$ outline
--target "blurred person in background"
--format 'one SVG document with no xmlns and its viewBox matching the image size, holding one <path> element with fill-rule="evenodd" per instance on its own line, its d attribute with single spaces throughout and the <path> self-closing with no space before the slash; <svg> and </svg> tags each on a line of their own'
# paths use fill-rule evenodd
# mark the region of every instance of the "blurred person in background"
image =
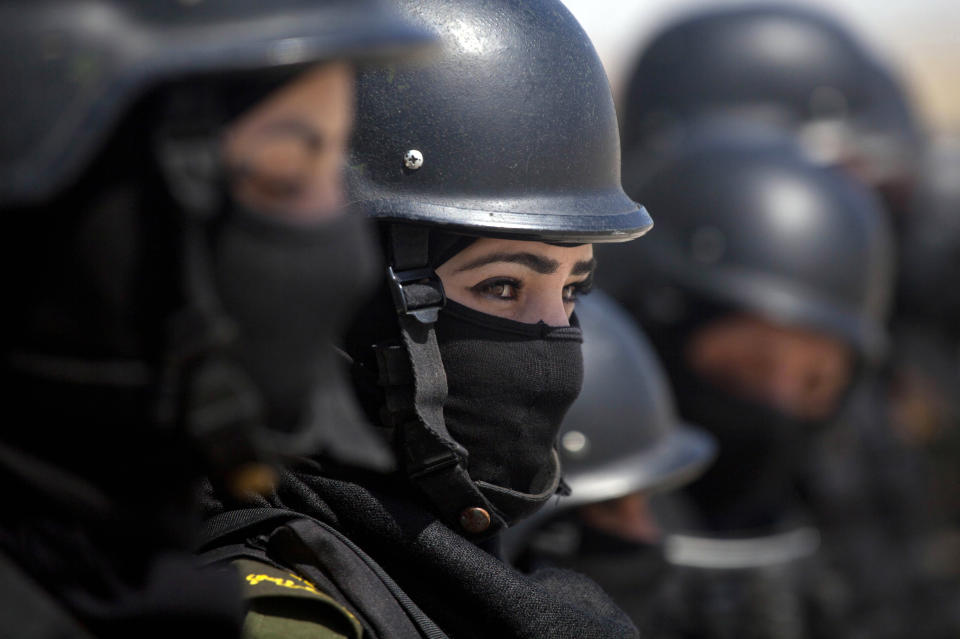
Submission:
<svg viewBox="0 0 960 639">
<path fill-rule="evenodd" d="M 607 249 L 598 253 L 604 264 L 599 283 L 632 312 L 647 330 L 666 367 L 682 418 L 708 429 L 719 441 L 719 457 L 703 476 L 684 490 L 676 508 L 686 534 L 673 539 L 668 558 L 685 570 L 686 612 L 680 637 L 740 636 L 765 637 L 843 636 L 836 623 L 861 584 L 835 580 L 830 572 L 830 554 L 817 553 L 819 535 L 815 513 L 809 512 L 801 490 L 810 448 L 838 417 L 857 383 L 882 354 L 886 340 L 884 324 L 892 285 L 892 243 L 884 212 L 870 192 L 838 173 L 812 164 L 788 136 L 741 122 L 711 120 L 692 128 L 685 144 L 638 180 L 625 175 L 627 190 L 661 209 L 657 246 L 645 250 Z"/>
<path fill-rule="evenodd" d="M 217 489 L 209 495 L 205 556 L 239 566 L 248 591 L 271 591 L 251 611 L 245 624 L 249 636 L 445 637 L 635 637 L 636 629 L 591 580 L 554 568 L 524 575 L 499 559 L 499 533 L 545 505 L 562 488 L 556 440 L 562 417 L 579 392 L 582 377 L 581 334 L 574 311 L 578 295 L 589 289 L 594 268 L 592 242 L 630 241 L 653 224 L 645 210 L 626 196 L 621 187 L 618 127 L 608 81 L 593 46 L 572 15 L 557 1 L 406 0 L 398 4 L 413 21 L 442 35 L 441 51 L 429 63 L 415 69 L 369 72 L 358 78 L 358 122 L 350 153 L 352 199 L 379 222 L 387 269 L 378 294 L 356 316 L 344 342 L 360 402 L 399 460 L 399 472 L 384 476 L 364 472 L 355 465 L 305 458 L 284 468 L 276 490 L 264 498 L 238 499 Z M 347 612 L 332 619 L 331 604 Z"/>
<path fill-rule="evenodd" d="M 234 575 L 197 569 L 189 551 L 199 527 L 195 488 L 204 472 L 230 492 L 266 491 L 272 482 L 271 460 L 282 454 L 349 450 L 371 464 L 390 463 L 385 447 L 356 449 L 356 427 L 348 439 L 326 429 L 344 424 L 347 404 L 330 345 L 372 281 L 376 260 L 371 236 L 360 217 L 346 216 L 341 171 L 353 118 L 353 60 L 395 54 L 432 38 L 377 2 L 119 2 L 101 0 L 5 5 L 0 11 L 0 76 L 6 89 L 0 105 L 0 207 L 7 223 L 3 252 L 7 310 L 4 314 L 2 392 L 8 414 L 0 441 L 4 512 L 0 533 L 2 634 L 19 637 L 88 636 L 239 636 L 242 609 Z"/>
<path fill-rule="evenodd" d="M 664 531 L 657 517 L 655 504 L 659 494 L 676 489 L 699 476 L 717 453 L 713 437 L 698 428 L 681 423 L 676 414 L 666 376 L 649 343 L 628 314 L 601 291 L 594 291 L 577 305 L 577 313 L 584 336 L 584 388 L 564 419 L 559 438 L 563 477 L 571 492 L 504 534 L 505 555 L 527 572 L 543 565 L 555 565 L 576 570 L 594 579 L 631 617 L 644 637 L 662 637 L 666 601 L 663 596 L 673 575 L 664 555 Z"/>
<path fill-rule="evenodd" d="M 904 417 L 924 419 L 919 413 L 943 412 L 946 403 L 938 389 L 954 384 L 955 376 L 940 356 L 943 336 L 935 327 L 944 315 L 933 309 L 939 296 L 917 282 L 941 282 L 951 277 L 949 264 L 916 246 L 941 233 L 938 221 L 918 210 L 916 188 L 948 168 L 930 166 L 943 158 L 920 161 L 931 156 L 909 97 L 893 72 L 846 27 L 827 14 L 799 6 L 761 4 L 700 10 L 674 22 L 658 33 L 640 54 L 626 93 L 623 130 L 628 174 L 639 175 L 651 169 L 650 158 L 683 143 L 697 119 L 728 117 L 776 126 L 792 134 L 812 161 L 835 168 L 879 194 L 894 226 L 899 280 L 892 311 L 892 349 L 881 369 L 862 379 L 837 428 L 824 433 L 811 456 L 807 498 L 829 538 L 842 544 L 836 555 L 847 558 L 847 572 L 859 572 L 866 592 L 885 582 L 889 591 L 905 580 L 928 592 L 941 578 L 926 572 L 945 563 L 928 559 L 942 553 L 937 521 L 945 518 L 937 510 L 954 490 L 933 477 L 930 456 L 901 426 Z M 875 557 L 891 546 L 902 549 L 895 560 L 879 564 Z M 926 601 L 950 594 L 942 592 L 917 597 Z M 953 454 L 946 440 L 940 458 Z M 884 594 L 871 606 L 881 612 Z M 882 565 L 889 578 L 875 575 Z"/>
</svg>

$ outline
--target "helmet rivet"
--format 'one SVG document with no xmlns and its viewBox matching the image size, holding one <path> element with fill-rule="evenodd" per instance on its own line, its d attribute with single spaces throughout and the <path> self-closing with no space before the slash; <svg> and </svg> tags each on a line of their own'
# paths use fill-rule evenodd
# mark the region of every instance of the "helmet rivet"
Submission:
<svg viewBox="0 0 960 639">
<path fill-rule="evenodd" d="M 576 430 L 572 430 L 563 434 L 561 438 L 561 445 L 564 451 L 568 453 L 572 456 L 578 457 L 584 455 L 587 451 L 589 447 L 589 440 L 585 434 Z"/>
<path fill-rule="evenodd" d="M 491 516 L 485 509 L 478 507 L 470 507 L 465 509 L 460 513 L 459 522 L 462 528 L 470 533 L 477 534 L 484 532 L 491 526 Z"/>
<path fill-rule="evenodd" d="M 423 154 L 417 149 L 410 149 L 404 153 L 403 161 L 405 168 L 414 171 L 419 169 L 422 167 L 424 160 Z"/>
</svg>

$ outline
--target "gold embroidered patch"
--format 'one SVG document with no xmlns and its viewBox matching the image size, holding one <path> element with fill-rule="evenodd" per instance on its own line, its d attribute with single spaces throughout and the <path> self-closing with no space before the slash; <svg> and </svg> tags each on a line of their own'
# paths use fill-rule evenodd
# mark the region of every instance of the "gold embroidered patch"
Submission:
<svg viewBox="0 0 960 639">
<path fill-rule="evenodd" d="M 321 594 L 313 584 L 294 575 L 290 574 L 291 579 L 286 579 L 263 574 L 250 573 L 245 576 L 246 581 L 252 585 L 257 585 L 265 581 L 281 587 L 298 590 L 304 590 L 316 594 Z"/>
</svg>

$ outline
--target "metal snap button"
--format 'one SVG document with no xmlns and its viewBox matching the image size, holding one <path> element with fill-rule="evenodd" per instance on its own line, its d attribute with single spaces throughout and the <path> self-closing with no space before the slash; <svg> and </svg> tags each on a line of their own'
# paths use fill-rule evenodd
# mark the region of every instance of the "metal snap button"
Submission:
<svg viewBox="0 0 960 639">
<path fill-rule="evenodd" d="M 463 510 L 460 515 L 459 522 L 462 528 L 468 532 L 475 534 L 484 532 L 491 526 L 491 516 L 485 509 L 478 507 L 471 507 Z"/>
</svg>

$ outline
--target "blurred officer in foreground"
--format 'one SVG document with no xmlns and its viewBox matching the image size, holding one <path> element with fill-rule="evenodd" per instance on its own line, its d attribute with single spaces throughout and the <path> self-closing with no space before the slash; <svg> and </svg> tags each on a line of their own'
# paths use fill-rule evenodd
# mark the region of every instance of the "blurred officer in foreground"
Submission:
<svg viewBox="0 0 960 639">
<path fill-rule="evenodd" d="M 812 165 L 789 139 L 766 130 L 726 124 L 718 129 L 711 122 L 697 131 L 684 146 L 638 183 L 627 181 L 628 190 L 663 210 L 656 246 L 603 250 L 602 285 L 634 314 L 648 331 L 668 371 L 682 417 L 707 429 L 719 440 L 718 461 L 685 491 L 689 535 L 672 540 L 667 557 L 695 575 L 685 586 L 691 602 L 703 600 L 691 608 L 681 636 L 740 636 L 773 637 L 818 636 L 819 584 L 810 592 L 802 576 L 817 545 L 817 533 L 806 519 L 797 485 L 811 441 L 835 419 L 858 378 L 883 351 L 885 335 L 883 326 L 891 285 L 891 240 L 882 209 L 870 193 L 837 173 Z"/>
<path fill-rule="evenodd" d="M 186 552 L 196 531 L 194 485 L 204 471 L 228 491 L 266 490 L 271 480 L 268 462 L 273 455 L 323 448 L 338 453 L 344 441 L 322 427 L 344 423 L 330 346 L 370 281 L 376 264 L 369 235 L 358 216 L 344 216 L 341 169 L 353 118 L 353 57 L 394 53 L 429 37 L 376 2 L 116 2 L 104 0 L 7 5 L 0 9 L 0 78 L 7 89 L 0 103 L 0 205 L 6 223 L 2 392 L 8 414 L 0 441 L 5 515 L 0 530 L 3 634 L 13 636 L 233 636 L 239 631 L 240 599 L 233 576 L 198 572 Z M 371 463 L 390 461 L 381 448 L 372 450 Z"/>
<path fill-rule="evenodd" d="M 584 335 L 584 389 L 563 421 L 559 446 L 565 481 L 572 491 L 505 534 L 505 553 L 526 571 L 548 564 L 571 568 L 594 579 L 638 625 L 642 637 L 653 637 L 664 585 L 671 575 L 663 554 L 663 531 L 651 504 L 661 492 L 672 490 L 695 479 L 711 461 L 717 450 L 712 437 L 697 428 L 679 423 L 665 375 L 650 346 L 628 314 L 600 291 L 595 291 L 576 307 Z"/>
<path fill-rule="evenodd" d="M 358 125 L 351 152 L 356 200 L 379 221 L 388 267 L 383 289 L 356 318 L 346 340 L 360 401 L 400 460 L 400 472 L 383 478 L 308 458 L 290 468 L 268 499 L 235 500 L 218 492 L 211 501 L 207 555 L 241 565 L 247 583 L 277 580 L 303 586 L 253 609 L 246 624 L 252 636 L 270 636 L 279 629 L 369 637 L 635 637 L 635 627 L 594 584 L 580 575 L 556 569 L 523 575 L 498 558 L 498 533 L 544 506 L 562 488 L 556 440 L 562 417 L 579 392 L 582 377 L 581 334 L 573 311 L 578 294 L 589 288 L 594 268 L 592 242 L 629 241 L 652 226 L 646 211 L 626 196 L 620 184 L 618 128 L 607 78 L 589 39 L 559 1 L 405 0 L 406 13 L 442 35 L 442 51 L 430 64 L 409 72 L 372 72 L 359 78 Z M 326 612 L 332 600 L 347 610 L 336 625 Z"/>
<path fill-rule="evenodd" d="M 805 7 L 762 3 L 702 10 L 683 17 L 659 32 L 640 54 L 625 95 L 623 131 L 625 149 L 638 151 L 625 154 L 625 164 L 634 175 L 655 152 L 682 142 L 687 125 L 704 115 L 720 113 L 784 128 L 794 136 L 813 161 L 840 168 L 881 195 L 898 229 L 907 207 L 922 143 L 922 134 L 906 93 L 893 73 L 840 22 L 826 14 Z"/>
</svg>

